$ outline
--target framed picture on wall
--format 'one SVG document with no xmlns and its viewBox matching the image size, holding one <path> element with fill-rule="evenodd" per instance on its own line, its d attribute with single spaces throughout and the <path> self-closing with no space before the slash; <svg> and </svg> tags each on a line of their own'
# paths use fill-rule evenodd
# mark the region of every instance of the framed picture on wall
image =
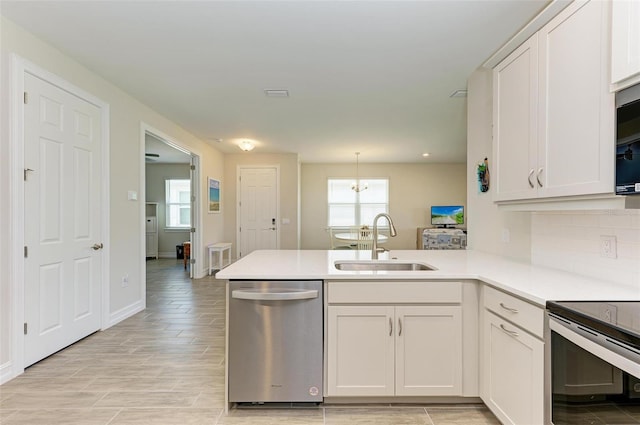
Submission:
<svg viewBox="0 0 640 425">
<path fill-rule="evenodd" d="M 220 206 L 220 181 L 212 178 L 208 178 L 208 213 L 218 213 L 221 211 Z"/>
</svg>

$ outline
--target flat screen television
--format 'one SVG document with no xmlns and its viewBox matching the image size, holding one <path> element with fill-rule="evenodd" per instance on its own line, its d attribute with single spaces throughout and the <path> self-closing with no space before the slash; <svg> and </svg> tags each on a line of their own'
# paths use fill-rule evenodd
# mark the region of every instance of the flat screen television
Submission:
<svg viewBox="0 0 640 425">
<path fill-rule="evenodd" d="M 449 227 L 464 224 L 464 206 L 459 205 L 455 206 L 431 206 L 431 225 L 439 227 Z"/>
</svg>

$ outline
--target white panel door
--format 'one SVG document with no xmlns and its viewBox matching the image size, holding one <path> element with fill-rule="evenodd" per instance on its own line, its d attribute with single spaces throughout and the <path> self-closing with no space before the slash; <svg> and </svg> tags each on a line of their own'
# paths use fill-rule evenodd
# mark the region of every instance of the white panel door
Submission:
<svg viewBox="0 0 640 425">
<path fill-rule="evenodd" d="M 394 395 L 394 340 L 394 306 L 328 306 L 327 375 L 327 395 L 376 396 L 385 396 Z"/>
<path fill-rule="evenodd" d="M 240 216 L 240 233 L 239 256 L 245 256 L 254 250 L 278 248 L 278 203 L 277 180 L 277 169 L 273 167 L 266 167 L 262 168 L 240 168 L 240 202 L 239 206 Z"/>
<path fill-rule="evenodd" d="M 462 395 L 462 315 L 460 306 L 409 306 L 403 307 L 397 306 L 396 311 L 396 395 L 418 395 L 422 396 L 439 395 Z"/>
<path fill-rule="evenodd" d="M 76 96 L 26 72 L 25 87 L 29 100 L 25 107 L 24 135 L 25 139 L 25 190 L 25 241 L 28 251 L 25 261 L 25 318 L 28 328 L 25 338 L 25 367 L 98 330 L 101 325 L 101 274 L 102 270 L 101 233 L 101 112 L 99 108 Z"/>
</svg>

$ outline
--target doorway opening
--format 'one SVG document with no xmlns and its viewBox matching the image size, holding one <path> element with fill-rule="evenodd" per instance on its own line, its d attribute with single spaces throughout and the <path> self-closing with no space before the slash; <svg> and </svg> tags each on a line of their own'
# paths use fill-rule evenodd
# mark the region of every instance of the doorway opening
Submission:
<svg viewBox="0 0 640 425">
<path fill-rule="evenodd" d="M 144 125 L 143 132 L 144 161 L 142 182 L 143 192 L 142 212 L 144 222 L 142 239 L 144 252 L 142 256 L 143 265 L 142 269 L 146 275 L 147 262 L 162 259 L 171 259 L 171 262 L 162 261 L 173 269 L 180 270 L 191 279 L 199 276 L 196 264 L 200 264 L 199 257 L 200 250 L 199 201 L 197 196 L 199 189 L 199 156 L 155 129 Z"/>
</svg>

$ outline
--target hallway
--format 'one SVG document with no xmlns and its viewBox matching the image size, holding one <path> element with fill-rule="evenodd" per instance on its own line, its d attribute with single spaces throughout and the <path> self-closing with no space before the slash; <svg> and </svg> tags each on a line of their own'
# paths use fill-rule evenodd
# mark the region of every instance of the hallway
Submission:
<svg viewBox="0 0 640 425">
<path fill-rule="evenodd" d="M 480 405 L 448 406 L 403 406 L 375 405 L 348 407 L 334 405 L 317 408 L 291 409 L 233 409 L 229 416 L 224 416 L 224 351 L 225 291 L 224 282 L 208 277 L 191 282 L 180 260 L 162 260 L 147 261 L 147 309 L 103 332 L 98 332 L 27 369 L 24 374 L 0 387 L 0 425 L 120 425 L 127 424 L 180 425 L 189 424 L 202 425 L 235 424 L 251 425 L 274 424 L 316 425 L 361 424 L 393 425 L 398 424 L 434 425 L 449 424 L 482 425 L 499 423 L 485 407 Z"/>
</svg>

